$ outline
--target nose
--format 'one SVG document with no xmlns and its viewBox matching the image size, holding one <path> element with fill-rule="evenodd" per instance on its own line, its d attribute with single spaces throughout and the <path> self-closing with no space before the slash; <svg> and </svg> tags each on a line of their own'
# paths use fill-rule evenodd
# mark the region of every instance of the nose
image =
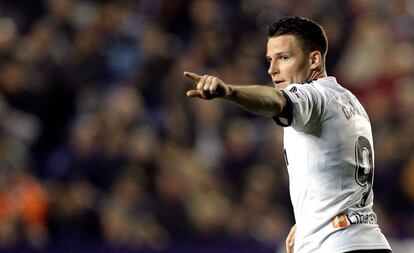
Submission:
<svg viewBox="0 0 414 253">
<path fill-rule="evenodd" d="M 275 60 L 271 60 L 269 64 L 268 73 L 271 76 L 275 74 L 279 73 L 278 67 L 276 62 Z"/>
</svg>

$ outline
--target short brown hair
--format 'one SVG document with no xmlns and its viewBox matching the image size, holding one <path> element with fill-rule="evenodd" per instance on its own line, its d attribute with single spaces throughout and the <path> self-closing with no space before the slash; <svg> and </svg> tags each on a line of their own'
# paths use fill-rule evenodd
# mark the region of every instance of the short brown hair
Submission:
<svg viewBox="0 0 414 253">
<path fill-rule="evenodd" d="M 309 19 L 304 18 L 295 16 L 289 16 L 285 17 L 274 23 L 268 28 L 268 34 L 269 38 L 289 34 L 296 36 L 301 42 L 303 46 L 305 52 L 319 51 L 325 58 L 328 48 L 328 41 L 325 33 L 322 27 L 317 23 Z"/>
</svg>

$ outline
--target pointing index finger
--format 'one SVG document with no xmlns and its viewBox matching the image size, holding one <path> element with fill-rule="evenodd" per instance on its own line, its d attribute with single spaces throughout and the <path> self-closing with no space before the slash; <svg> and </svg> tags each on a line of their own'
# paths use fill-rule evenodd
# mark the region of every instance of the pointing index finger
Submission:
<svg viewBox="0 0 414 253">
<path fill-rule="evenodd" d="M 185 76 L 188 78 L 192 79 L 194 81 L 199 82 L 201 78 L 201 76 L 195 73 L 185 71 L 184 73 L 184 77 Z"/>
</svg>

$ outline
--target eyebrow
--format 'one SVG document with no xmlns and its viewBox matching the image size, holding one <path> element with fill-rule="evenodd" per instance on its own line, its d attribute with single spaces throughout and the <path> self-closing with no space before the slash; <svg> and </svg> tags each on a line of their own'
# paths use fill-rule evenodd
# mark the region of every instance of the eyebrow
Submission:
<svg viewBox="0 0 414 253">
<path fill-rule="evenodd" d="M 278 52 L 272 55 L 278 57 L 279 56 L 287 54 L 291 54 L 290 53 L 286 51 L 281 51 L 283 52 Z M 272 58 L 268 55 L 266 55 L 266 59 L 270 59 Z"/>
</svg>

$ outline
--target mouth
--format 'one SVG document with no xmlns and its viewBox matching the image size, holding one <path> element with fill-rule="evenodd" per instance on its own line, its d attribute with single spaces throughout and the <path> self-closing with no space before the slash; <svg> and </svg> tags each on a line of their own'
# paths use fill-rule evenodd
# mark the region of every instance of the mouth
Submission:
<svg viewBox="0 0 414 253">
<path fill-rule="evenodd" d="M 273 80 L 274 85 L 277 85 L 282 83 L 286 81 L 282 80 Z"/>
</svg>

